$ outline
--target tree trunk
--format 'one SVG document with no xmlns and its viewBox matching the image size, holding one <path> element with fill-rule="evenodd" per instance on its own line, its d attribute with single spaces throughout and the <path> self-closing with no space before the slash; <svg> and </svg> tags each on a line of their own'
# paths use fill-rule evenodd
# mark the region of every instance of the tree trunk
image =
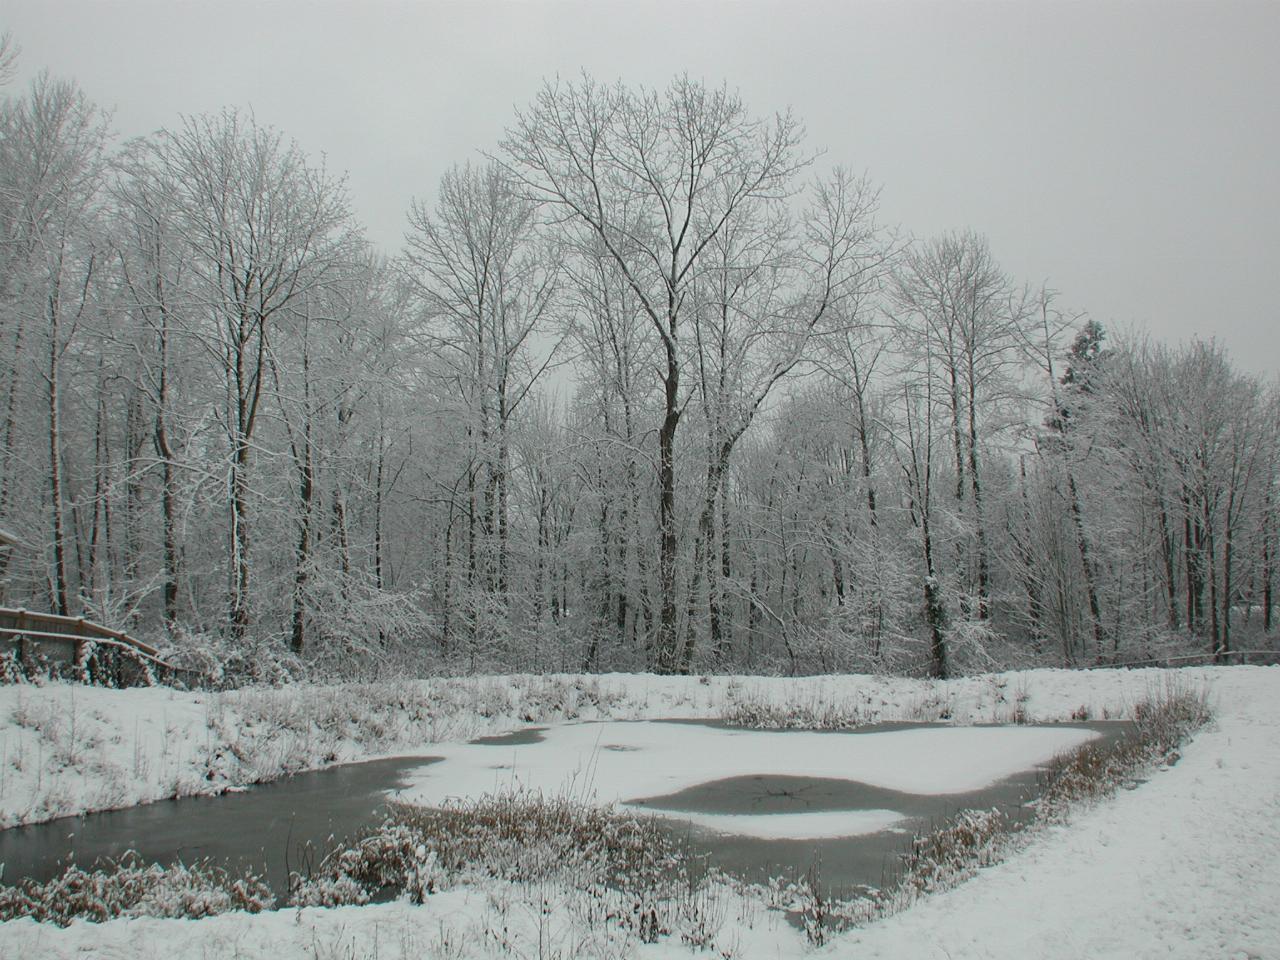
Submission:
<svg viewBox="0 0 1280 960">
<path fill-rule="evenodd" d="M 1180 616 L 1178 607 L 1175 569 L 1176 565 L 1174 535 L 1170 528 L 1166 506 L 1161 497 L 1158 509 L 1158 522 L 1167 601 L 1168 623 L 1171 630 L 1177 630 L 1180 624 Z"/>
<path fill-rule="evenodd" d="M 668 339 L 666 346 L 667 371 L 664 383 L 665 414 L 658 433 L 659 449 L 658 481 L 660 542 L 659 569 L 660 616 L 656 644 L 656 671 L 661 674 L 675 673 L 680 665 L 677 630 L 676 587 L 677 539 L 675 507 L 674 441 L 680 417 L 679 400 L 679 370 L 675 344 Z"/>
<path fill-rule="evenodd" d="M 62 617 L 70 614 L 65 535 L 65 527 L 62 480 L 59 379 L 60 336 L 58 318 L 59 308 L 55 294 L 49 299 L 50 339 L 49 364 L 47 373 L 50 471 L 49 476 L 53 534 L 54 561 L 51 581 L 54 612 Z"/>
<path fill-rule="evenodd" d="M 956 472 L 954 497 L 958 506 L 964 500 L 964 482 L 965 478 L 964 461 L 964 447 L 961 420 L 959 378 L 958 371 L 953 360 L 949 359 L 947 364 L 949 380 L 948 384 L 955 467 Z"/>
<path fill-rule="evenodd" d="M 1189 491 L 1184 485 L 1181 496 L 1184 530 L 1183 557 L 1186 587 L 1186 619 L 1188 630 L 1194 635 L 1201 630 L 1200 601 L 1202 586 L 1198 554 L 1200 536 L 1198 522 L 1193 521 Z"/>
<path fill-rule="evenodd" d="M 312 453 L 310 412 L 308 409 L 299 466 L 299 527 L 293 597 L 291 632 L 291 649 L 295 655 L 301 656 L 304 651 L 307 601 L 306 597 L 311 561 L 312 518 L 314 511 L 314 462 Z"/>
<path fill-rule="evenodd" d="M 1203 528 L 1206 532 L 1206 543 L 1208 552 L 1205 564 L 1209 589 L 1210 631 L 1210 645 L 1216 661 L 1223 662 L 1225 650 L 1222 645 L 1221 626 L 1219 617 L 1218 594 L 1218 577 L 1215 539 L 1208 495 L 1201 497 L 1202 507 Z"/>
<path fill-rule="evenodd" d="M 14 325 L 14 344 L 5 401 L 3 437 L 1 451 L 3 459 L 0 463 L 0 517 L 8 517 L 10 513 L 10 503 L 14 457 L 16 448 L 17 404 L 21 380 L 22 354 L 22 341 L 24 329 L 24 316 L 19 312 Z M 0 548 L 0 602 L 6 602 L 9 566 L 13 551 Z"/>
<path fill-rule="evenodd" d="M 177 494 L 174 462 L 166 456 L 162 464 L 162 518 L 164 565 L 163 594 L 164 616 L 166 628 L 171 634 L 176 626 L 178 617 L 180 553 L 177 538 Z M 163 436 L 162 426 L 160 441 L 167 448 L 167 442 Z"/>
<path fill-rule="evenodd" d="M 230 495 L 232 511 L 232 531 L 233 577 L 230 616 L 233 637 L 241 641 L 247 636 L 250 623 L 249 600 L 250 579 L 248 501 L 250 488 L 247 475 L 250 458 L 250 449 L 246 438 L 238 435 L 233 458 L 230 485 Z"/>
<path fill-rule="evenodd" d="M 1081 507 L 1073 470 L 1068 466 L 1067 474 L 1069 498 L 1073 527 L 1085 581 L 1095 648 L 1095 656 L 1101 657 L 1104 643 L 1104 637 L 1096 574 L 1092 561 L 1085 532 Z"/>
<path fill-rule="evenodd" d="M 931 676 L 945 680 L 948 676 L 948 662 L 945 638 L 945 610 L 942 604 L 936 576 L 931 535 L 927 513 L 923 513 L 921 519 L 923 547 L 923 552 L 926 568 L 923 589 L 926 621 L 930 634 Z"/>
<path fill-rule="evenodd" d="M 698 627 L 698 602 L 702 589 L 707 560 L 710 553 L 707 528 L 703 521 L 704 512 L 700 515 L 694 543 L 694 552 L 687 601 L 685 639 L 679 660 L 679 673 L 688 674 L 691 670 L 696 644 L 696 635 Z"/>
<path fill-rule="evenodd" d="M 499 399 L 499 436 L 496 462 L 497 532 L 498 545 L 496 586 L 504 611 L 509 613 L 507 599 L 509 572 L 509 524 L 508 475 L 510 460 L 509 420 L 511 413 L 508 407 L 505 378 L 500 386 Z"/>
<path fill-rule="evenodd" d="M 1022 505 L 1022 530 L 1020 534 L 1011 533 L 1011 539 L 1023 569 L 1024 588 L 1027 594 L 1028 614 L 1031 624 L 1032 638 L 1038 643 L 1045 637 L 1043 604 L 1040 592 L 1040 583 L 1035 567 L 1035 560 L 1030 547 L 1031 537 L 1031 511 L 1027 487 L 1025 459 L 1020 458 L 1019 468 L 1020 482 L 1019 486 Z"/>
<path fill-rule="evenodd" d="M 732 653 L 734 639 L 731 619 L 725 616 L 723 604 L 724 585 L 730 582 L 732 571 L 728 532 L 728 496 L 726 476 L 722 475 L 719 496 L 720 504 L 719 549 L 720 558 L 718 579 L 712 576 L 709 583 L 709 615 L 712 646 L 719 664 L 727 663 Z"/>
<path fill-rule="evenodd" d="M 383 425 L 380 421 L 379 447 L 376 468 L 374 491 L 374 544 L 373 557 L 375 584 L 378 591 L 384 590 L 383 557 L 383 520 L 384 498 L 383 483 L 385 464 L 385 454 L 384 437 L 382 433 Z"/>
<path fill-rule="evenodd" d="M 1223 581 L 1222 597 L 1221 644 L 1224 654 L 1229 654 L 1231 650 L 1231 614 L 1233 583 L 1233 524 L 1231 520 L 1231 510 L 1229 506 L 1228 511 L 1228 520 L 1224 532 L 1223 565 L 1222 577 Z"/>
<path fill-rule="evenodd" d="M 107 541 L 106 520 L 104 513 L 108 483 L 106 464 L 109 456 L 105 442 L 106 426 L 106 408 L 101 365 L 100 361 L 96 389 L 98 396 L 95 415 L 92 509 L 88 542 L 88 559 L 86 567 L 80 569 L 78 575 L 82 595 L 89 597 L 100 610 L 107 592 L 111 589 L 112 573 L 109 562 L 107 573 L 103 575 L 101 569 Z"/>
<path fill-rule="evenodd" d="M 251 315 L 247 309 L 241 309 L 234 329 L 233 360 L 235 400 L 236 404 L 230 484 L 230 495 L 232 511 L 232 577 L 230 618 L 233 637 L 241 641 L 247 637 L 250 624 L 250 586 L 251 570 L 249 517 L 251 444 L 266 357 L 265 317 Z M 251 369 L 249 354 L 251 349 L 255 355 Z"/>
<path fill-rule="evenodd" d="M 976 425 L 976 397 L 972 365 L 970 363 L 968 409 L 968 453 L 970 482 L 976 526 L 978 578 L 978 616 L 980 620 L 988 620 L 990 615 L 990 572 L 979 468 L 978 439 Z"/>
<path fill-rule="evenodd" d="M 177 532 L 177 485 L 175 457 L 168 434 L 169 400 L 169 313 L 162 306 L 160 328 L 158 334 L 159 367 L 157 381 L 155 421 L 153 431 L 153 445 L 161 461 L 162 475 L 161 509 L 164 564 L 162 591 L 165 628 L 172 635 L 177 623 L 178 613 L 180 559 Z M 156 286 L 156 300 L 163 303 L 161 282 L 157 275 Z"/>
<path fill-rule="evenodd" d="M 146 441 L 143 398 L 142 391 L 131 386 L 126 425 L 127 448 L 125 460 L 126 480 L 125 516 L 126 520 L 124 573 L 129 589 L 135 589 L 139 581 L 143 551 L 142 537 L 145 497 L 142 480 L 141 457 Z M 131 619 L 137 615 L 135 610 Z"/>
<path fill-rule="evenodd" d="M 1263 623 L 1265 632 L 1270 633 L 1273 625 L 1273 596 L 1275 545 L 1274 540 L 1276 533 L 1270 493 L 1268 492 L 1265 505 L 1262 562 L 1263 598 Z"/>
</svg>

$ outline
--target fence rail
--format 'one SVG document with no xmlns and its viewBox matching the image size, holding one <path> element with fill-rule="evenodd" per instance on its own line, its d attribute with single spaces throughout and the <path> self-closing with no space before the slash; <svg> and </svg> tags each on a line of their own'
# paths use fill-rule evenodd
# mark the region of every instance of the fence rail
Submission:
<svg viewBox="0 0 1280 960">
<path fill-rule="evenodd" d="M 189 688 L 209 686 L 209 680 L 201 673 L 175 666 L 161 659 L 156 648 L 122 632 L 85 619 L 20 609 L 0 608 L 0 679 L 13 681 L 41 676 L 53 676 L 113 687 L 149 686 L 158 683 Z"/>
<path fill-rule="evenodd" d="M 1212 653 L 1200 653 L 1171 656 L 1157 656 L 1139 659 L 1114 662 L 1107 660 L 1088 665 L 1088 669 L 1106 669 L 1113 668 L 1146 667 L 1208 666 L 1219 665 L 1280 665 L 1280 650 L 1272 649 L 1242 649 Z"/>
</svg>

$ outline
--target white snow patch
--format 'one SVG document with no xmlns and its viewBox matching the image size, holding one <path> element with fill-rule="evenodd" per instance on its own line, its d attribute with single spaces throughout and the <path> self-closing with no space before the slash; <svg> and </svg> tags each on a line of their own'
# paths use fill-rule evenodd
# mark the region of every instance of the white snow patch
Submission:
<svg viewBox="0 0 1280 960">
<path fill-rule="evenodd" d="M 815 840 L 861 836 L 893 829 L 905 820 L 903 813 L 891 810 L 822 811 L 797 813 L 745 814 L 709 814 L 667 810 L 648 806 L 639 807 L 624 805 L 621 809 L 658 815 L 665 818 L 679 820 L 713 832 L 763 839 Z"/>
</svg>

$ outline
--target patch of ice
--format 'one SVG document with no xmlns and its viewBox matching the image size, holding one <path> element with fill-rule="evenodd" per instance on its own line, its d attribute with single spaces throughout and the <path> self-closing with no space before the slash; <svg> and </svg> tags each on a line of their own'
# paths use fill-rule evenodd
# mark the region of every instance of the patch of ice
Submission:
<svg viewBox="0 0 1280 960">
<path fill-rule="evenodd" d="M 779 839 L 802 840 L 832 839 L 873 834 L 894 828 L 906 819 L 903 814 L 890 810 L 823 811 L 781 814 L 708 814 L 624 805 L 621 809 L 658 815 L 664 818 L 683 821 L 714 832 L 770 840 Z"/>
<path fill-rule="evenodd" d="M 546 730 L 543 742 L 510 746 L 509 768 L 495 776 L 493 747 L 470 744 L 442 745 L 438 752 L 444 760 L 414 773 L 396 799 L 433 806 L 511 788 L 613 803 L 640 797 L 665 795 L 715 780 L 754 774 L 849 779 L 905 793 L 939 795 L 976 791 L 1030 768 L 1098 736 L 1095 731 L 1076 727 L 945 727 L 858 734 L 792 731 L 755 731 L 698 725 L 651 722 L 607 722 L 563 725 Z"/>
</svg>

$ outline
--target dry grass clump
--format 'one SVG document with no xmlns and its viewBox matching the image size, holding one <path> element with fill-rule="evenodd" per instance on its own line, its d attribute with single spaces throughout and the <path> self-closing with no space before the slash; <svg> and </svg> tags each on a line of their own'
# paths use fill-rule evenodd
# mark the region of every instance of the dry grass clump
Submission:
<svg viewBox="0 0 1280 960">
<path fill-rule="evenodd" d="M 962 811 L 931 832 L 914 837 L 908 852 L 903 858 L 898 886 L 911 891 L 912 897 L 949 887 L 998 859 L 999 838 L 1006 825 L 1006 817 L 998 809 Z"/>
<path fill-rule="evenodd" d="M 521 883 L 566 877 L 595 880 L 625 890 L 653 888 L 686 871 L 690 860 L 685 849 L 660 828 L 655 818 L 631 816 L 566 797 L 547 798 L 530 792 L 514 792 L 451 803 L 439 809 L 394 803 L 385 823 L 325 857 L 309 877 L 296 876 L 294 900 L 306 899 L 315 883 L 342 882 L 362 891 L 364 898 L 406 893 L 419 902 L 423 895 L 466 879 L 497 879 Z"/>
<path fill-rule="evenodd" d="M 1155 689 L 1133 709 L 1134 733 L 1106 743 L 1091 742 L 1053 760 L 1039 777 L 1040 791 L 1036 806 L 1037 820 L 1060 821 L 1073 804 L 1109 796 L 1121 787 L 1131 786 L 1150 769 L 1170 765 L 1177 761 L 1182 744 L 1211 718 L 1206 691 L 1171 677 L 1164 687 Z"/>
<path fill-rule="evenodd" d="M 850 730 L 872 723 L 874 719 L 854 702 L 841 703 L 817 700 L 776 703 L 761 697 L 733 697 L 726 703 L 721 719 L 729 725 L 762 730 L 814 730 L 821 731 Z"/>
<path fill-rule="evenodd" d="M 402 896 L 419 903 L 431 893 L 465 883 L 499 882 L 573 892 L 579 910 L 596 922 L 615 925 L 647 943 L 674 932 L 691 944 L 710 942 L 714 910 L 707 894 L 707 871 L 685 846 L 662 829 L 655 818 L 632 816 L 570 798 L 519 792 L 486 796 L 436 809 L 397 804 L 382 825 L 324 857 L 308 875 L 291 877 L 291 905 L 339 905 Z"/>
<path fill-rule="evenodd" d="M 271 906 L 275 900 L 266 883 L 251 873 L 236 877 L 204 861 L 189 866 L 180 864 L 166 867 L 143 864 L 135 852 L 128 852 L 118 861 L 108 861 L 89 870 L 71 865 L 59 876 L 43 883 L 26 879 L 13 886 L 0 886 L 0 922 L 23 917 L 65 926 L 77 918 L 100 922 L 123 916 L 144 916 L 174 918 L 198 918 L 238 910 L 256 913 Z"/>
</svg>

